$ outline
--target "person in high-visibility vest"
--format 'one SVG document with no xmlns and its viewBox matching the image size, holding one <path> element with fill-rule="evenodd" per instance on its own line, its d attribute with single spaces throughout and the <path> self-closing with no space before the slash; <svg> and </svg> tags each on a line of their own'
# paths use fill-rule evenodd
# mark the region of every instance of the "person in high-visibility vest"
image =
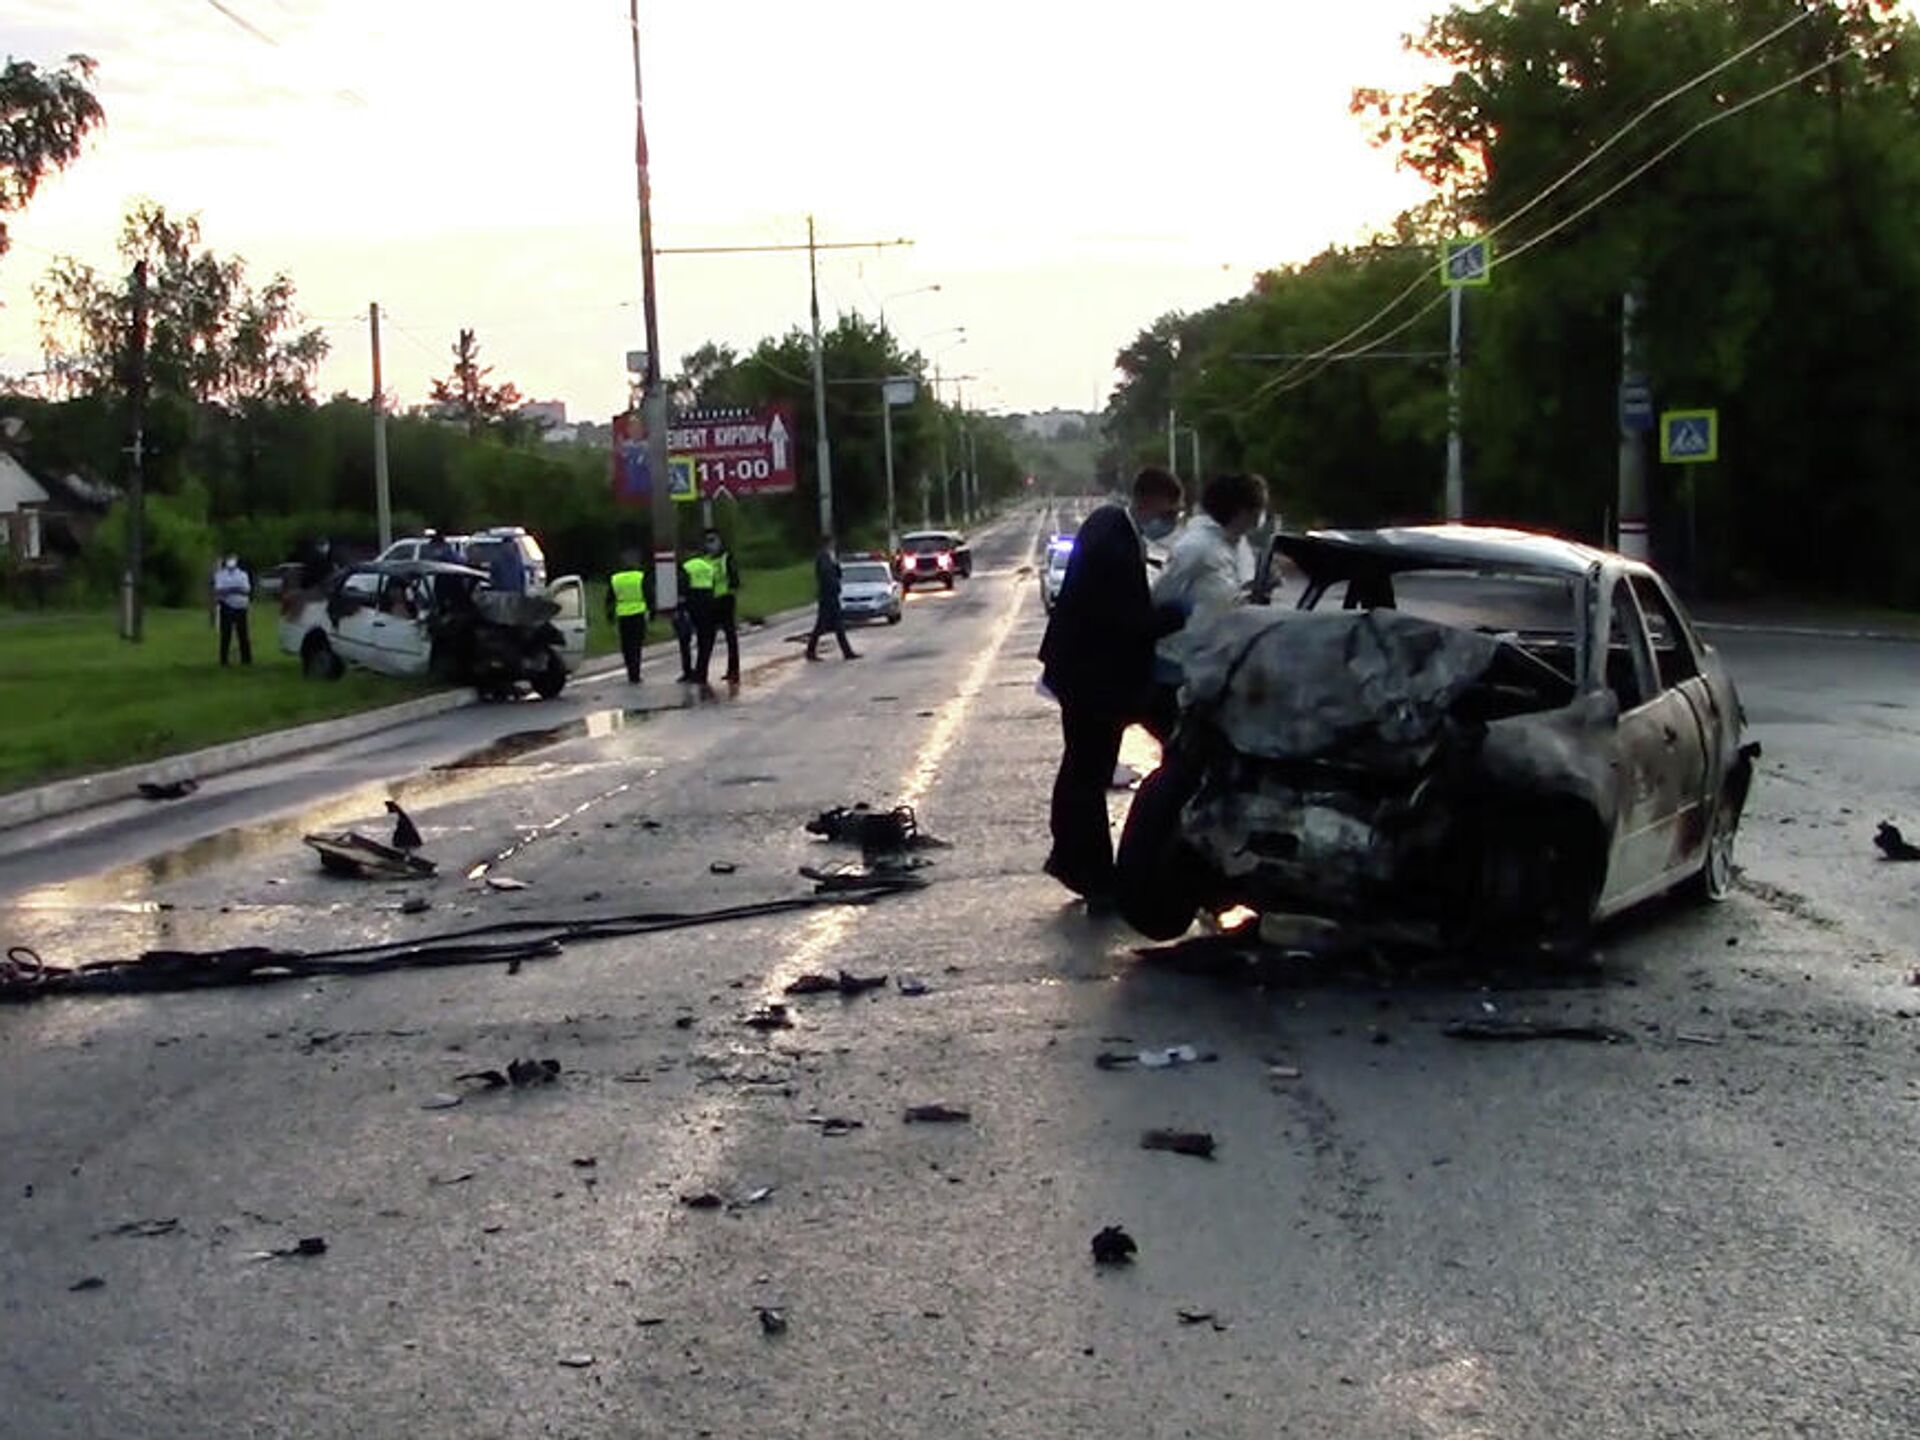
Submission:
<svg viewBox="0 0 1920 1440">
<path fill-rule="evenodd" d="M 741 579 L 736 562 L 716 529 L 709 528 L 705 535 L 707 554 L 715 566 L 714 583 L 714 610 L 716 631 L 726 639 L 727 664 L 724 680 L 730 684 L 737 684 L 740 677 L 737 617 L 737 594 L 741 587 Z"/>
<path fill-rule="evenodd" d="M 630 685 L 641 681 L 642 655 L 649 609 L 646 595 L 647 577 L 636 552 L 628 551 L 621 556 L 621 568 L 610 575 L 606 606 L 608 617 L 616 625 Z"/>
<path fill-rule="evenodd" d="M 715 598 L 717 570 L 709 548 L 689 557 L 681 566 L 687 589 L 686 608 L 694 629 L 697 647 L 692 673 L 692 680 L 703 689 L 709 688 L 709 667 L 715 635 Z"/>
</svg>

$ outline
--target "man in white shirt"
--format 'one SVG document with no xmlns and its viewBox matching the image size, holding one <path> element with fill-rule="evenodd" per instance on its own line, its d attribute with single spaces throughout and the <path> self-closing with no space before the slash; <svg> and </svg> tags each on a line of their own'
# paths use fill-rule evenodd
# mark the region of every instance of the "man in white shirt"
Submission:
<svg viewBox="0 0 1920 1440">
<path fill-rule="evenodd" d="M 249 622 L 251 595 L 251 579 L 234 554 L 228 554 L 214 572 L 211 583 L 219 619 L 220 643 L 220 664 L 227 667 L 232 640 L 237 634 L 240 664 L 251 666 Z"/>
<path fill-rule="evenodd" d="M 1251 552 L 1245 539 L 1259 524 L 1268 500 L 1267 482 L 1256 474 L 1224 474 L 1209 481 L 1202 494 L 1201 510 L 1174 539 L 1167 562 L 1152 586 L 1155 609 L 1177 611 L 1188 624 L 1231 606 L 1247 590 L 1252 571 L 1242 551 Z M 1169 640 L 1163 638 L 1156 647 L 1155 668 L 1156 693 L 1147 728 L 1164 741 L 1177 717 L 1177 689 L 1182 677 Z"/>
</svg>

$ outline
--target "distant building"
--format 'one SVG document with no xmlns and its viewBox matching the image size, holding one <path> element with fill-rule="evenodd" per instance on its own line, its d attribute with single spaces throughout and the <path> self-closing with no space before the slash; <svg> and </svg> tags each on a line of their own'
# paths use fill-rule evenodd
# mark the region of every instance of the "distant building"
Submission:
<svg viewBox="0 0 1920 1440">
<path fill-rule="evenodd" d="M 1030 437 L 1050 442 L 1060 439 L 1063 434 L 1094 433 L 1098 430 L 1099 417 L 1085 412 L 1056 409 L 1011 417 L 1021 430 Z"/>
<path fill-rule="evenodd" d="M 42 558 L 44 544 L 43 517 L 52 499 L 48 490 L 10 455 L 0 452 L 0 551 L 15 559 L 33 561 Z"/>
<path fill-rule="evenodd" d="M 556 427 L 565 426 L 567 422 L 566 403 L 556 400 L 542 401 L 529 401 L 521 405 L 516 412 L 516 418 L 543 427 Z"/>
</svg>

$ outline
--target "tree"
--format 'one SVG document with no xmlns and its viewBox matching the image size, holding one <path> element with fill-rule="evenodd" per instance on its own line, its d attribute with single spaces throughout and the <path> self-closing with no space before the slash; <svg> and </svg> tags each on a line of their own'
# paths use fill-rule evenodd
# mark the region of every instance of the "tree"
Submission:
<svg viewBox="0 0 1920 1440">
<path fill-rule="evenodd" d="M 462 328 L 452 349 L 456 364 L 447 379 L 436 379 L 432 385 L 431 397 L 434 403 L 444 407 L 464 423 L 470 436 L 476 438 L 489 429 L 500 430 L 510 423 L 515 412 L 523 402 L 519 390 L 511 383 L 492 385 L 487 383 L 493 367 L 480 365 L 478 343 L 474 330 Z"/>
<path fill-rule="evenodd" d="M 77 160 L 87 134 L 101 124 L 105 114 L 89 86 L 96 64 L 86 55 L 74 54 L 61 69 L 43 70 L 30 61 L 11 59 L 0 72 L 0 214 L 24 210 L 44 178 Z M 11 239 L 4 221 L 0 219 L 0 256 L 8 251 Z"/>
<path fill-rule="evenodd" d="M 153 201 L 140 201 L 125 216 L 117 249 L 130 274 L 110 277 L 69 256 L 56 260 L 36 289 L 44 342 L 55 367 L 87 392 L 124 386 L 123 359 L 133 312 L 131 270 L 140 260 L 147 263 L 148 385 L 155 394 L 193 404 L 238 407 L 310 402 L 312 376 L 330 347 L 322 329 L 302 329 L 292 281 L 280 273 L 258 290 L 247 284 L 244 260 L 202 249 L 198 216 L 177 219 Z"/>
</svg>

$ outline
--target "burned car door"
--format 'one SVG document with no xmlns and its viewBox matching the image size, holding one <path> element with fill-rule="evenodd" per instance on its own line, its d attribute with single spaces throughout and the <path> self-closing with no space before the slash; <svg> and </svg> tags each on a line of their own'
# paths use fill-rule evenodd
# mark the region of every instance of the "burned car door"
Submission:
<svg viewBox="0 0 1920 1440">
<path fill-rule="evenodd" d="M 1611 910 L 1630 904 L 1663 887 L 1674 866 L 1683 819 L 1697 804 L 1705 782 L 1707 758 L 1703 728 L 1693 702 L 1681 688 L 1663 683 L 1641 610 L 1629 581 L 1621 576 L 1609 593 L 1607 629 L 1607 682 L 1620 702 L 1616 762 L 1622 787 L 1622 798 L 1603 908 Z"/>
<path fill-rule="evenodd" d="M 1723 752 L 1720 701 L 1709 682 L 1693 635 L 1665 584 L 1650 574 L 1636 574 L 1630 578 L 1646 629 L 1661 690 L 1682 700 L 1691 729 L 1676 715 L 1674 723 L 1684 732 L 1673 747 L 1681 765 L 1683 787 L 1678 798 L 1672 847 L 1665 866 L 1669 876 L 1694 868 L 1700 857 L 1720 782 L 1729 763 Z"/>
</svg>

